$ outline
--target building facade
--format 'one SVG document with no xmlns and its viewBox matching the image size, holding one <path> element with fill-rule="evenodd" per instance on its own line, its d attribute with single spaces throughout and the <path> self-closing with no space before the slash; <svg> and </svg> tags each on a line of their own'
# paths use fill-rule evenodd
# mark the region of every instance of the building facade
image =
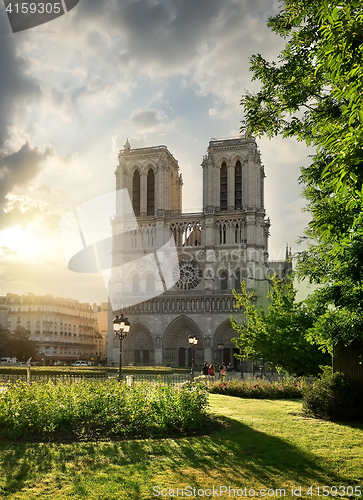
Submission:
<svg viewBox="0 0 363 500">
<path fill-rule="evenodd" d="M 108 302 L 103 302 L 99 305 L 93 303 L 93 311 L 95 315 L 95 327 L 96 331 L 95 340 L 95 356 L 97 356 L 101 364 L 105 364 L 107 361 L 107 352 L 108 330 Z"/>
<path fill-rule="evenodd" d="M 270 222 L 264 209 L 264 167 L 254 138 L 240 137 L 235 139 L 211 140 L 201 165 L 203 169 L 203 210 L 199 213 L 182 213 L 182 179 L 177 161 L 165 146 L 132 149 L 128 141 L 120 152 L 116 174 L 116 190 L 128 190 L 136 218 L 137 226 L 117 207 L 113 223 L 113 235 L 124 234 L 114 238 L 112 271 L 108 296 L 119 297 L 122 311 L 131 323 L 131 329 L 123 344 L 123 363 L 138 365 L 191 366 L 192 352 L 188 342 L 188 335 L 195 335 L 198 340 L 195 355 L 195 365 L 200 366 L 205 362 L 219 364 L 222 359 L 236 369 L 241 368 L 234 355 L 237 351 L 232 340 L 236 335 L 229 322 L 232 314 L 238 322 L 244 321 L 243 313 L 236 309 L 232 289 L 238 290 L 243 280 L 249 292 L 254 292 L 258 305 L 267 306 L 267 294 L 270 286 L 268 276 L 276 272 L 283 279 L 289 275 L 292 266 L 286 261 L 272 262 L 268 260 L 268 242 Z M 108 364 L 118 364 L 119 342 L 114 336 L 112 329 L 113 312 L 110 307 L 109 318 Z M 157 250 L 166 241 L 159 235 L 172 234 L 177 253 L 167 252 L 157 259 Z M 135 259 L 135 254 L 141 250 L 146 255 L 144 259 Z M 223 342 L 223 348 L 217 348 Z"/>
<path fill-rule="evenodd" d="M 38 355 L 37 360 L 44 364 L 51 364 L 58 362 L 69 364 L 79 359 L 88 361 L 93 364 L 99 362 L 102 349 L 99 345 L 100 339 L 96 342 L 97 331 L 95 327 L 96 316 L 91 305 L 87 303 L 81 303 L 77 300 L 54 297 L 50 294 L 38 295 L 31 293 L 20 295 L 9 293 L 0 300 L 8 309 L 7 328 L 11 331 L 15 331 L 17 327 L 22 327 L 31 332 L 30 339 L 36 342 Z"/>
</svg>

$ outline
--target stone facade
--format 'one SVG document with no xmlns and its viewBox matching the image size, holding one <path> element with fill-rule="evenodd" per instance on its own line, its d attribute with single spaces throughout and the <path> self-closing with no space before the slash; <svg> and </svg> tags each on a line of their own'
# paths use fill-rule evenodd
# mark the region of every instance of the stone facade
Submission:
<svg viewBox="0 0 363 500">
<path fill-rule="evenodd" d="M 47 364 L 52 364 L 59 361 L 65 364 L 69 364 L 79 359 L 95 363 L 102 361 L 102 349 L 99 345 L 99 336 L 102 343 L 102 336 L 98 334 L 95 328 L 96 317 L 91 305 L 87 303 L 82 303 L 74 299 L 55 297 L 51 294 L 41 295 L 30 293 L 23 295 L 9 293 L 4 297 L 0 297 L 0 301 L 8 310 L 6 327 L 12 332 L 18 327 L 22 327 L 30 332 L 30 339 L 36 342 L 38 354 L 35 360 Z"/>
<path fill-rule="evenodd" d="M 255 294 L 258 305 L 267 306 L 268 276 L 276 271 L 284 279 L 291 272 L 291 265 L 285 261 L 268 262 L 268 241 L 270 222 L 266 215 L 264 205 L 264 170 L 254 138 L 239 137 L 235 139 L 211 140 L 202 162 L 203 174 L 203 211 L 199 213 L 183 213 L 181 201 L 182 180 L 177 162 L 165 146 L 131 149 L 128 141 L 119 155 L 119 163 L 115 173 L 117 190 L 127 188 L 137 220 L 137 228 L 122 217 L 117 207 L 113 224 L 114 235 L 124 231 L 124 236 L 114 240 L 113 255 L 114 266 L 109 286 L 111 296 L 125 293 L 129 300 L 122 302 L 122 311 L 131 323 L 131 329 L 123 344 L 123 364 L 150 365 L 191 366 L 191 353 L 187 337 L 192 333 L 198 340 L 194 361 L 198 367 L 205 361 L 218 365 L 222 359 L 238 369 L 238 363 L 234 356 L 236 349 L 231 339 L 237 335 L 231 327 L 230 318 L 232 314 L 240 323 L 244 317 L 242 312 L 235 309 L 235 303 L 231 290 L 239 288 L 242 281 L 246 282 L 247 289 Z M 166 253 L 158 264 L 163 271 L 158 274 L 149 262 L 132 264 L 132 255 L 142 248 L 145 254 L 151 254 L 164 243 L 159 230 L 168 231 L 174 238 L 177 254 Z M 109 311 L 108 364 L 118 364 L 119 342 L 114 336 L 112 328 L 113 312 Z M 129 263 L 128 279 L 119 272 L 121 262 Z M 175 284 L 171 287 L 165 287 L 163 276 L 173 277 Z M 220 341 L 224 344 L 223 352 L 217 347 Z"/>
</svg>

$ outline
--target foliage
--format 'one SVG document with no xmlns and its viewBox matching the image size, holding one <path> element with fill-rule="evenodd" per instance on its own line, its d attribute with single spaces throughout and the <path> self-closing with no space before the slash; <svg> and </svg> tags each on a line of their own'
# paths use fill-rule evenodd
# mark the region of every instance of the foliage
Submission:
<svg viewBox="0 0 363 500">
<path fill-rule="evenodd" d="M 318 345 L 323 349 L 334 355 L 336 346 L 341 342 L 346 345 L 362 340 L 363 324 L 363 313 L 361 305 L 363 301 L 363 234 L 355 236 L 350 247 L 345 248 L 343 255 L 338 255 L 332 260 L 328 250 L 324 253 L 324 245 L 308 251 L 300 263 L 300 272 L 311 273 L 315 280 L 321 282 L 319 287 L 312 295 L 306 303 L 314 307 L 324 308 L 324 312 L 319 316 L 314 324 L 309 330 L 308 339 Z M 318 266 L 312 262 L 319 262 Z"/>
<path fill-rule="evenodd" d="M 19 360 L 25 361 L 31 357 L 35 357 L 36 353 L 36 342 L 30 339 L 31 332 L 23 327 L 17 325 L 15 331 L 9 332 L 5 348 L 3 349 L 7 352 L 7 356 L 15 357 Z"/>
<path fill-rule="evenodd" d="M 283 137 L 293 137 L 317 148 L 317 153 L 313 158 L 313 164 L 304 171 L 305 179 L 320 189 L 324 197 L 330 190 L 350 202 L 348 209 L 360 208 L 362 183 L 363 101 L 362 83 L 363 71 L 362 61 L 363 49 L 362 43 L 363 9 L 360 1 L 326 0 L 283 0 L 283 11 L 268 20 L 268 25 L 277 34 L 287 39 L 286 45 L 278 57 L 278 63 L 269 63 L 259 54 L 251 57 L 251 68 L 254 80 L 259 79 L 262 84 L 261 90 L 254 95 L 247 93 L 241 101 L 245 111 L 243 127 L 259 136 L 266 134 L 270 137 L 281 133 Z M 312 225 L 325 233 L 336 230 L 336 223 L 316 212 Z"/>
<path fill-rule="evenodd" d="M 257 379 L 253 380 L 249 379 L 245 380 L 238 380 L 234 379 L 226 382 L 219 381 L 212 384 L 207 390 L 212 393 L 244 398 L 267 399 L 295 399 L 302 398 L 304 388 L 310 385 L 309 381 L 303 378 L 284 378 L 284 380 L 280 381 L 271 382 L 264 379 Z"/>
<path fill-rule="evenodd" d="M 247 321 L 239 325 L 233 317 L 230 322 L 240 337 L 233 339 L 242 354 L 236 356 L 242 359 L 252 359 L 256 361 L 262 357 L 267 364 L 275 367 L 279 371 L 283 371 L 299 375 L 320 373 L 319 365 L 329 362 L 329 358 L 306 340 L 306 333 L 313 325 L 322 308 L 317 311 L 306 306 L 305 302 L 295 302 L 296 291 L 292 280 L 286 283 L 272 275 L 271 279 L 272 289 L 267 296 L 272 299 L 266 314 L 263 308 L 257 309 L 253 302 L 254 293 L 248 294 L 244 283 L 242 283 L 240 293 L 233 291 L 236 301 L 236 307 L 242 307 Z"/>
<path fill-rule="evenodd" d="M 353 382 L 346 379 L 342 373 L 337 372 L 333 373 L 330 367 L 326 367 L 320 379 L 316 380 L 313 385 L 305 387 L 303 391 L 304 400 L 303 403 L 303 409 L 307 415 L 330 420 L 345 421 L 353 420 L 358 418 L 363 419 L 363 389 Z"/>
<path fill-rule="evenodd" d="M 345 345 L 357 340 L 363 340 L 362 333 L 363 320 L 361 310 L 363 294 L 363 213 L 361 209 L 363 198 L 363 4 L 356 0 L 283 0 L 283 11 L 269 19 L 268 24 L 274 32 L 286 39 L 286 45 L 278 57 L 278 62 L 269 63 L 259 54 L 251 58 L 252 77 L 261 81 L 261 90 L 255 94 L 246 93 L 241 102 L 245 111 L 243 127 L 259 136 L 267 134 L 270 138 L 280 133 L 283 137 L 294 137 L 317 149 L 310 165 L 302 169 L 300 181 L 304 186 L 303 193 L 308 202 L 306 209 L 313 215 L 303 239 L 308 243 L 307 249 L 298 254 L 297 276 L 324 285 L 311 296 L 309 307 L 318 308 L 323 304 L 329 305 L 309 333 L 309 339 L 331 353 L 341 340 Z"/>
<path fill-rule="evenodd" d="M 5 357 L 6 355 L 6 345 L 8 340 L 9 332 L 9 331 L 0 324 L 0 355 L 1 357 Z"/>
<path fill-rule="evenodd" d="M 28 384 L 20 382 L 7 386 L 7 390 L 0 396 L 0 432 L 3 436 L 22 437 L 32 435 L 53 435 L 65 433 L 76 436 L 145 436 L 166 435 L 173 431 L 199 428 L 205 423 L 207 402 L 205 390 L 197 384 L 178 389 L 166 384 L 136 384 L 131 387 L 113 380 L 105 382 L 95 381 L 85 381 L 75 384 L 46 382 Z"/>
</svg>

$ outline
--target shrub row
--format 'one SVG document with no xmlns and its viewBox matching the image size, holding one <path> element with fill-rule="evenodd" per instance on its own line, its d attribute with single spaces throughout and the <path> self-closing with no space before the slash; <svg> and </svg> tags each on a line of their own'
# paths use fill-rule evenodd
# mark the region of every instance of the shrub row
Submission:
<svg viewBox="0 0 363 500">
<path fill-rule="evenodd" d="M 191 430 L 202 427 L 206 420 L 207 396 L 204 388 L 197 384 L 190 384 L 179 389 L 163 384 L 136 384 L 131 387 L 113 380 L 103 381 L 86 380 L 76 384 L 47 382 L 27 384 L 19 382 L 12 386 L 9 385 L 0 397 L 0 436 L 18 438 L 30 435 L 51 435 L 63 433 L 76 435 L 139 436 L 162 436 L 178 430 Z"/>
<path fill-rule="evenodd" d="M 303 391 L 310 383 L 304 379 L 286 379 L 283 381 L 270 382 L 264 379 L 252 380 L 246 380 L 246 381 L 234 379 L 233 380 L 224 382 L 220 381 L 214 383 L 208 388 L 209 392 L 214 393 L 245 398 L 268 399 L 295 399 L 303 397 Z"/>
<path fill-rule="evenodd" d="M 320 378 L 315 380 L 311 386 L 305 388 L 304 392 L 303 411 L 308 416 L 338 421 L 363 420 L 363 391 L 362 387 L 347 379 L 343 374 L 338 372 L 332 373 L 331 367 L 326 367 Z"/>
</svg>

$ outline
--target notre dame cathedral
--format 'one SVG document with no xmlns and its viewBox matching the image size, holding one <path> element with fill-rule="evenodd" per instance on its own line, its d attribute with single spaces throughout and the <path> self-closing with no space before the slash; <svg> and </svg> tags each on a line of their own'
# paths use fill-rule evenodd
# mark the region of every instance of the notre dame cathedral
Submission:
<svg viewBox="0 0 363 500">
<path fill-rule="evenodd" d="M 116 214 L 112 221 L 114 238 L 112 257 L 113 265 L 109 286 L 109 294 L 120 299 L 118 307 L 131 323 L 131 329 L 123 343 L 123 364 L 182 367 L 191 365 L 191 351 L 187 336 L 192 335 L 198 339 L 195 354 L 195 364 L 200 367 L 204 361 L 218 365 L 222 359 L 237 370 L 240 362 L 234 356 L 236 349 L 231 339 L 237 335 L 229 323 L 232 314 L 239 323 L 244 319 L 243 313 L 236 309 L 232 289 L 238 290 L 243 280 L 249 293 L 254 291 L 257 305 L 267 306 L 268 276 L 276 272 L 283 279 L 291 273 L 291 264 L 287 261 L 268 261 L 268 242 L 270 222 L 264 209 L 264 170 L 255 139 L 242 137 L 231 139 L 211 140 L 201 165 L 203 170 L 203 211 L 199 213 L 182 213 L 182 178 L 177 161 L 165 146 L 160 146 L 132 149 L 128 141 L 120 152 L 116 174 L 116 190 L 128 193 L 129 204 L 127 209 L 122 209 L 120 202 L 116 206 Z M 112 331 L 112 311 L 110 311 L 108 351 L 108 363 L 118 365 L 119 343 Z M 167 250 L 162 255 L 156 250 L 164 245 Z"/>
</svg>

